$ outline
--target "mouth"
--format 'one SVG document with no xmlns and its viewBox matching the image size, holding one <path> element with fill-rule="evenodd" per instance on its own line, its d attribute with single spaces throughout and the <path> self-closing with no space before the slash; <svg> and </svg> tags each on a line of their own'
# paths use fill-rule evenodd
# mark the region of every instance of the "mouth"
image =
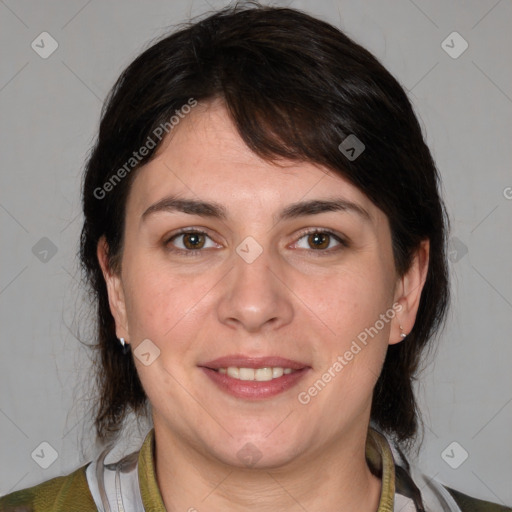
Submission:
<svg viewBox="0 0 512 512">
<path fill-rule="evenodd" d="M 236 367 L 231 366 L 226 368 L 210 369 L 219 373 L 228 375 L 230 377 L 238 380 L 249 381 L 256 381 L 261 382 L 268 381 L 279 378 L 285 375 L 300 371 L 295 369 L 279 367 L 266 367 L 258 368 Z"/>
<path fill-rule="evenodd" d="M 280 357 L 261 357 L 227 356 L 198 365 L 213 382 L 222 390 L 233 396 L 240 398 L 268 398 L 283 392 L 296 384 L 311 367 L 304 363 Z"/>
</svg>

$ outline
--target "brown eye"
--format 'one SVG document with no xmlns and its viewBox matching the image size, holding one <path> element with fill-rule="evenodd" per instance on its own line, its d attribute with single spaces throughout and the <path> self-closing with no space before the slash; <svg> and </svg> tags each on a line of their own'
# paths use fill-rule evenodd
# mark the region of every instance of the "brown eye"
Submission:
<svg viewBox="0 0 512 512">
<path fill-rule="evenodd" d="M 184 237 L 183 238 L 183 243 L 186 248 L 192 250 L 196 249 L 200 249 L 204 246 L 205 242 L 205 238 L 203 234 L 199 233 L 187 233 L 180 235 Z"/>
<path fill-rule="evenodd" d="M 188 231 L 183 231 L 174 235 L 166 241 L 164 245 L 172 252 L 179 253 L 185 255 L 198 255 L 202 253 L 202 249 L 214 248 L 216 245 L 207 233 L 196 230 L 190 230 Z"/>
<path fill-rule="evenodd" d="M 315 249 L 324 249 L 328 247 L 330 239 L 330 235 L 322 232 L 316 232 L 308 235 L 308 244 Z"/>
<path fill-rule="evenodd" d="M 332 232 L 319 229 L 305 231 L 295 244 L 298 248 L 307 250 L 311 253 L 317 253 L 314 255 L 329 255 L 349 247 L 349 243 L 342 237 Z"/>
</svg>

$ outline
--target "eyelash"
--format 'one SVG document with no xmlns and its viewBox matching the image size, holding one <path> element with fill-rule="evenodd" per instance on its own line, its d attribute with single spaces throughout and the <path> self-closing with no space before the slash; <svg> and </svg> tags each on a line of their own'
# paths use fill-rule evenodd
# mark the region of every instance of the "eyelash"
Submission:
<svg viewBox="0 0 512 512">
<path fill-rule="evenodd" d="M 297 242 L 306 236 L 312 234 L 321 234 L 328 235 L 333 238 L 339 243 L 341 247 L 325 250 L 305 249 L 314 254 L 315 257 L 321 257 L 331 255 L 335 252 L 349 247 L 348 241 L 339 235 L 327 230 L 321 229 L 308 229 L 300 233 L 297 239 Z M 169 248 L 169 244 L 176 238 L 185 234 L 196 234 L 205 236 L 211 239 L 207 233 L 199 229 L 189 228 L 185 228 L 174 234 L 164 242 L 165 247 L 167 247 L 170 252 L 187 256 L 197 256 L 205 249 L 198 249 L 188 250 Z"/>
</svg>

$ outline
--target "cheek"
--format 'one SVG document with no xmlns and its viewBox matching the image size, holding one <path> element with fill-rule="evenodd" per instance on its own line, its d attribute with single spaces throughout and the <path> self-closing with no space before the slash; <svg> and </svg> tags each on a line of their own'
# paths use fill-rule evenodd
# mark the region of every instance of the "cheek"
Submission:
<svg viewBox="0 0 512 512">
<path fill-rule="evenodd" d="M 215 284 L 216 277 L 211 271 L 197 276 L 185 275 L 167 264 L 139 256 L 126 263 L 126 296 L 127 314 L 130 331 L 138 341 L 148 337 L 160 346 L 172 339 L 176 349 L 178 349 L 180 339 L 186 339 L 186 333 L 192 334 L 199 324 L 198 317 L 205 314 L 204 309 L 208 301 L 204 298 Z"/>
<path fill-rule="evenodd" d="M 356 336 L 363 330 L 376 322 L 381 314 L 385 313 L 392 305 L 393 290 L 384 273 L 377 265 L 360 268 L 355 267 L 338 272 L 333 272 L 327 276 L 317 276 L 313 279 L 305 275 L 301 280 L 297 281 L 295 291 L 305 304 L 310 305 L 310 309 L 318 321 L 324 324 L 330 334 L 330 338 L 338 338 L 342 343 Z"/>
<path fill-rule="evenodd" d="M 304 282 L 300 293 L 309 294 L 304 302 L 313 304 L 314 320 L 320 330 L 316 339 L 316 348 L 319 364 L 317 369 L 323 381 L 330 390 L 323 395 L 323 399 L 344 409 L 348 404 L 362 404 L 370 396 L 380 373 L 388 345 L 391 319 L 384 316 L 392 309 L 393 291 L 384 269 L 376 265 L 358 268 L 354 266 L 351 270 L 315 280 L 315 288 L 308 288 Z"/>
<path fill-rule="evenodd" d="M 158 324 L 164 325 L 169 323 L 176 308 L 178 300 L 179 283 L 177 279 L 172 280 L 165 277 L 165 269 L 144 255 L 142 251 L 137 252 L 127 250 L 125 259 L 123 263 L 123 277 L 125 284 L 125 298 L 127 314 L 131 334 L 137 338 L 155 336 L 159 330 Z"/>
</svg>

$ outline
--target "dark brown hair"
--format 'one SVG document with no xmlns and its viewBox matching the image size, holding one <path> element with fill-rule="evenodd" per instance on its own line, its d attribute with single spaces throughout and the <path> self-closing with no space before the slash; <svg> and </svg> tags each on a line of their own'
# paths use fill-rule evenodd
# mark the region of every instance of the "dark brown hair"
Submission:
<svg viewBox="0 0 512 512">
<path fill-rule="evenodd" d="M 371 419 L 382 429 L 404 444 L 416 436 L 419 416 L 412 386 L 422 354 L 443 322 L 448 302 L 448 276 L 445 250 L 447 219 L 439 192 L 438 173 L 409 100 L 400 84 L 370 53 L 333 26 L 294 9 L 261 6 L 252 4 L 231 6 L 185 26 L 153 43 L 122 72 L 104 104 L 98 138 L 86 166 L 83 184 L 83 210 L 85 218 L 81 235 L 80 259 L 97 308 L 98 392 L 95 426 L 99 440 L 115 439 L 128 412 L 147 415 L 147 398 L 139 380 L 132 356 L 122 354 L 109 304 L 106 287 L 96 253 L 98 241 L 103 234 L 108 244 L 109 268 L 118 273 L 122 256 L 126 198 L 137 169 L 151 160 L 159 144 L 106 193 L 98 193 L 157 129 L 192 98 L 201 102 L 222 99 L 243 141 L 258 155 L 272 162 L 284 158 L 321 164 L 346 178 L 365 194 L 387 215 L 390 223 L 395 263 L 400 276 L 408 269 L 415 250 L 423 239 L 429 239 L 431 248 L 428 272 L 414 327 L 403 342 L 389 346 L 382 371 L 374 390 Z M 338 148 L 348 135 L 355 135 L 366 147 L 355 160 Z"/>
</svg>

